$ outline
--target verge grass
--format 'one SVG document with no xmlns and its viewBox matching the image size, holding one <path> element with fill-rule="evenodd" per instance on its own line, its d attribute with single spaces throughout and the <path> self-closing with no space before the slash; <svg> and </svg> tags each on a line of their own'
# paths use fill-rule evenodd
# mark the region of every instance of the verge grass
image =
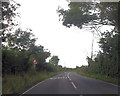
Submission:
<svg viewBox="0 0 120 96">
<path fill-rule="evenodd" d="M 33 73 L 31 74 L 32 73 L 27 73 L 23 75 L 5 75 L 2 82 L 2 86 L 3 90 L 2 89 L 2 94 L 16 94 L 21 93 L 27 89 L 31 87 L 35 84 L 41 81 L 53 76 L 60 73 L 56 72 L 49 72 L 51 73 L 45 72 L 34 72 L 34 75 Z"/>
<path fill-rule="evenodd" d="M 106 82 L 107 82 L 118 85 L 120 86 L 120 80 L 119 82 L 120 78 L 120 77 L 113 78 L 113 77 L 108 76 L 99 74 L 95 74 L 87 73 L 81 71 L 77 71 L 77 73 L 83 76 L 84 76 L 96 79 L 102 80 Z"/>
</svg>

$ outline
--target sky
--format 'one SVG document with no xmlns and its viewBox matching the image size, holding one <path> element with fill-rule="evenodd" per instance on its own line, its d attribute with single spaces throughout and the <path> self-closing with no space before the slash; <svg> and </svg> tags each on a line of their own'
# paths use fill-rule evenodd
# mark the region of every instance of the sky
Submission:
<svg viewBox="0 0 120 96">
<path fill-rule="evenodd" d="M 68 9 L 68 2 L 65 0 L 23 0 L 25 1 L 19 0 L 14 0 L 21 4 L 21 6 L 18 11 L 20 13 L 20 17 L 19 20 L 20 24 L 19 24 L 22 29 L 24 29 L 28 28 L 32 29 L 34 35 L 38 38 L 36 44 L 39 44 L 44 46 L 44 48 L 50 50 L 50 51 L 52 55 L 56 55 L 59 57 L 60 61 L 59 60 L 59 65 L 62 65 L 63 67 L 74 68 L 77 66 L 88 65 L 86 58 L 88 55 L 90 58 L 91 54 L 91 50 L 93 34 L 92 33 L 90 30 L 82 29 L 80 29 L 76 27 L 67 28 L 64 26 L 63 26 L 61 21 L 59 21 L 59 17 L 56 10 L 58 9 L 58 6 L 60 6 L 65 9 Z M 97 54 L 97 52 L 100 49 L 97 42 L 99 40 L 97 36 L 95 36 L 94 41 L 94 54 Z"/>
</svg>

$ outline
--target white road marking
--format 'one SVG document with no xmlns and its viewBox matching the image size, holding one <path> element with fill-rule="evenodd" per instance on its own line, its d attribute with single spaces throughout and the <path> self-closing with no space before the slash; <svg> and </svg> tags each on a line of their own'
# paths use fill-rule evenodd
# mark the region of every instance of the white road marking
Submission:
<svg viewBox="0 0 120 96">
<path fill-rule="evenodd" d="M 67 77 L 53 77 L 55 78 L 50 78 L 51 80 L 56 79 L 67 79 Z"/>
<path fill-rule="evenodd" d="M 71 81 L 70 76 L 69 78 L 69 74 L 68 72 L 67 76 L 70 81 Z"/>
<path fill-rule="evenodd" d="M 76 89 L 77 88 L 73 82 L 71 82 L 74 88 Z"/>
<path fill-rule="evenodd" d="M 64 77 L 64 79 L 67 79 L 67 77 Z"/>
<path fill-rule="evenodd" d="M 69 80 L 71 81 L 70 77 Z"/>
<path fill-rule="evenodd" d="M 73 82 L 71 82 L 74 88 L 76 89 L 77 88 Z M 67 76 L 70 81 L 72 81 L 69 76 L 70 73 L 68 73 Z"/>
<path fill-rule="evenodd" d="M 44 82 L 45 81 L 42 81 L 40 82 L 29 89 L 20 95 L 21 96 L 29 91 L 38 85 Z"/>
<path fill-rule="evenodd" d="M 40 82 L 29 89 L 24 92 L 19 96 L 21 96 L 29 91 L 40 84 L 46 81 L 46 80 L 53 79 L 57 79 L 57 78 L 50 78 L 48 79 L 47 79 L 43 81 Z M 67 77 L 58 77 L 59 80 L 60 79 L 67 79 L 67 78 L 71 81 L 70 76 L 69 78 L 69 74 L 68 72 Z M 71 82 L 72 84 L 74 88 L 77 88 L 73 82 Z"/>
</svg>

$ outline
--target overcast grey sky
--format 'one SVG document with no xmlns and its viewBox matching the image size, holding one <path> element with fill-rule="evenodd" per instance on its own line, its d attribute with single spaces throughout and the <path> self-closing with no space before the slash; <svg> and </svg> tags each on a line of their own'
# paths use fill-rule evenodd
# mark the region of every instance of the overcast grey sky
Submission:
<svg viewBox="0 0 120 96">
<path fill-rule="evenodd" d="M 91 30 L 82 29 L 76 28 L 78 27 L 67 28 L 61 24 L 63 23 L 59 21 L 59 19 L 58 15 L 56 11 L 59 5 L 65 9 L 68 9 L 68 2 L 65 0 L 23 0 L 25 1 L 19 0 L 15 0 L 18 1 L 21 5 L 21 8 L 20 6 L 19 11 L 21 15 L 20 21 L 20 25 L 23 29 L 27 28 L 31 28 L 33 30 L 33 34 L 38 38 L 37 43 L 38 44 L 42 45 L 46 48 L 44 49 L 49 49 L 52 54 L 52 55 L 56 55 L 59 57 L 60 61 L 59 60 L 59 65 L 65 66 L 71 68 L 75 68 L 76 66 L 87 65 L 86 56 L 88 55 L 89 57 L 91 53 L 92 37 L 92 32 L 89 31 Z M 94 44 L 94 53 L 98 53 L 95 51 L 99 51 L 99 47 L 97 42 L 98 40 L 99 39 L 95 37 Z"/>
</svg>

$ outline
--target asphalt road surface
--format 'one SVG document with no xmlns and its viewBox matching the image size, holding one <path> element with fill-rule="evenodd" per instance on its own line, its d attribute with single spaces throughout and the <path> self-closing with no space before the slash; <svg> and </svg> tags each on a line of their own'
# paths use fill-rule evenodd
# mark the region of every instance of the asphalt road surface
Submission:
<svg viewBox="0 0 120 96">
<path fill-rule="evenodd" d="M 113 84 L 109 83 L 103 81 L 90 78 L 79 75 L 77 73 L 71 72 L 65 72 L 65 73 L 57 75 L 53 77 L 43 81 L 35 85 L 23 93 L 24 94 L 118 94 L 118 86 Z"/>
</svg>

